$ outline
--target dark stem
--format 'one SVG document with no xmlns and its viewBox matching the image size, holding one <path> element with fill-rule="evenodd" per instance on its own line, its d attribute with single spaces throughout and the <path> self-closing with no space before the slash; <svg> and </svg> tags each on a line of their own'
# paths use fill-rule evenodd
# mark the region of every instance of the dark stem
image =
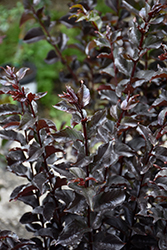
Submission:
<svg viewBox="0 0 167 250">
<path fill-rule="evenodd" d="M 87 133 L 86 122 L 87 122 L 84 117 L 82 110 L 80 107 L 77 107 L 79 110 L 82 117 L 82 122 L 81 120 L 84 135 L 85 151 L 86 156 L 89 156 L 88 141 Z M 90 229 L 91 224 L 90 226 L 91 222 L 90 224 L 90 208 L 88 205 L 88 207 L 87 214 L 88 212 L 87 219 L 87 224 Z M 90 250 L 94 249 L 92 247 L 92 234 L 93 233 L 89 232 L 89 244 Z M 89 177 L 89 165 L 87 165 L 86 168 L 87 173 L 87 177 Z M 89 187 L 89 181 L 86 182 L 87 187 Z"/>
</svg>

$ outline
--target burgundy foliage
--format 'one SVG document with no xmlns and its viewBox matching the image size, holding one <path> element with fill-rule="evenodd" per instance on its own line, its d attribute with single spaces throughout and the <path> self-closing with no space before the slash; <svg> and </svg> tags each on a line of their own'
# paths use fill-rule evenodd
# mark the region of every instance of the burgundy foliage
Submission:
<svg viewBox="0 0 167 250">
<path fill-rule="evenodd" d="M 4 70 L 5 74 L 1 82 L 0 94 L 9 94 L 20 104 L 0 104 L 1 125 L 0 138 L 18 142 L 18 146 L 11 149 L 7 156 L 7 169 L 16 175 L 26 179 L 28 184 L 21 184 L 13 190 L 9 200 L 19 200 L 30 206 L 30 211 L 22 215 L 19 222 L 25 225 L 26 229 L 34 233 L 34 237 L 30 239 L 20 239 L 16 234 L 6 230 L 0 232 L 0 249 L 65 250 L 69 249 L 84 250 L 163 250 L 167 249 L 167 148 L 165 143 L 167 130 L 167 87 L 166 83 L 167 75 L 167 46 L 166 42 L 167 28 L 167 4 L 160 1 L 105 0 L 109 13 L 101 13 L 95 9 L 97 0 L 71 1 L 69 13 L 61 18 L 60 22 L 70 28 L 80 29 L 80 33 L 77 37 L 78 43 L 70 45 L 65 33 L 55 37 L 51 35 L 55 27 L 51 19 L 45 12 L 45 8 L 34 5 L 31 0 L 23 0 L 25 10 L 21 18 L 20 26 L 31 19 L 35 19 L 39 27 L 31 28 L 24 37 L 24 41 L 28 43 L 46 39 L 53 47 L 44 60 L 48 63 L 56 63 L 59 59 L 64 65 L 64 70 L 60 75 L 60 80 L 64 83 L 71 82 L 72 86 L 66 85 L 66 91 L 59 95 L 62 100 L 53 107 L 71 114 L 71 127 L 66 127 L 59 130 L 53 122 L 47 119 L 38 117 L 37 101 L 47 93 L 28 93 L 19 83 L 29 68 L 23 68 L 16 72 L 14 68 L 8 66 Z M 80 63 L 75 56 L 67 57 L 63 54 L 63 50 L 75 47 L 85 55 L 85 59 Z M 76 128 L 79 123 L 81 130 Z M 71 157 L 66 154 L 70 151 Z"/>
</svg>

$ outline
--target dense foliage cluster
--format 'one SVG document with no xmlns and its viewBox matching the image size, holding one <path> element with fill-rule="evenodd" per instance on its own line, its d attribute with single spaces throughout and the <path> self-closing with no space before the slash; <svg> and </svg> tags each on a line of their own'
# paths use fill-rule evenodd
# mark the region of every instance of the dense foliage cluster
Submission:
<svg viewBox="0 0 167 250">
<path fill-rule="evenodd" d="M 17 73 L 13 67 L 4 67 L 4 76 L 1 80 L 0 94 L 9 94 L 20 104 L 0 104 L 1 126 L 0 137 L 8 140 L 17 142 L 17 146 L 11 148 L 7 156 L 7 169 L 14 174 L 27 179 L 27 184 L 21 184 L 13 190 L 9 200 L 20 200 L 31 207 L 30 211 L 24 214 L 20 219 L 20 223 L 25 224 L 26 229 L 34 234 L 33 239 L 21 239 L 15 234 L 7 230 L 0 232 L 0 249 L 65 250 L 69 249 L 88 250 L 163 250 L 167 249 L 167 151 L 166 142 L 167 122 L 166 118 L 167 110 L 167 71 L 166 67 L 167 51 L 166 37 L 167 33 L 167 4 L 160 1 L 106 0 L 107 12 L 100 12 L 96 6 L 96 0 L 71 1 L 69 13 L 59 20 L 69 28 L 80 30 L 77 44 L 67 44 L 68 39 L 65 34 L 56 34 L 55 25 L 42 7 L 30 0 L 23 0 L 25 10 L 21 18 L 20 25 L 31 20 L 35 20 L 35 27 L 28 31 L 24 38 L 25 42 L 30 43 L 45 39 L 53 46 L 53 50 L 49 51 L 45 60 L 49 63 L 56 63 L 59 59 L 65 65 L 64 70 L 60 74 L 60 80 L 64 83 L 68 83 L 64 92 L 58 96 L 62 99 L 54 108 L 71 114 L 71 127 L 62 126 L 59 131 L 53 122 L 45 118 L 38 117 L 37 100 L 43 97 L 46 93 L 30 93 L 19 84 L 29 68 L 21 68 Z M 76 56 L 64 56 L 63 51 L 74 47 L 83 53 L 83 60 L 79 61 Z"/>
</svg>

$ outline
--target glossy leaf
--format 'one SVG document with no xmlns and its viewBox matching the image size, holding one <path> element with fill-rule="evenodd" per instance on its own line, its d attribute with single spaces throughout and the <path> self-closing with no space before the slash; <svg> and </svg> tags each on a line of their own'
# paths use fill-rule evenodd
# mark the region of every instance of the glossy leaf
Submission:
<svg viewBox="0 0 167 250">
<path fill-rule="evenodd" d="M 44 39 L 45 36 L 41 28 L 39 27 L 40 28 L 36 27 L 38 28 L 33 28 L 28 31 L 23 40 L 23 41 L 27 43 L 31 43 L 39 41 L 43 39 Z"/>
<path fill-rule="evenodd" d="M 94 207 L 95 211 L 99 211 L 105 209 L 111 209 L 115 207 L 116 206 L 120 205 L 124 202 L 125 198 L 125 194 L 123 190 L 118 189 L 114 189 L 109 191 L 108 191 L 95 196 L 94 199 Z"/>
<path fill-rule="evenodd" d="M 32 223 L 30 222 L 38 221 L 39 220 L 36 214 L 32 214 L 31 212 L 27 212 L 24 214 L 23 215 L 20 219 L 20 223 L 25 224 Z"/>
<path fill-rule="evenodd" d="M 6 139 L 10 141 L 11 140 L 20 142 L 21 145 L 25 145 L 26 144 L 26 140 L 22 134 L 20 133 L 15 132 L 17 131 L 11 130 L 0 130 L 0 137 L 4 139 Z"/>
<path fill-rule="evenodd" d="M 83 220 L 73 220 L 72 222 L 66 225 L 57 240 L 56 245 L 60 244 L 65 247 L 70 245 L 72 246 L 79 243 L 80 242 L 82 238 L 84 233 L 89 232 L 90 230 L 84 222 Z"/>
<path fill-rule="evenodd" d="M 34 176 L 33 181 L 32 179 L 32 184 L 38 188 L 40 191 L 42 195 L 45 191 L 45 185 L 48 181 L 47 177 L 46 176 L 43 172 L 40 173 Z"/>
<path fill-rule="evenodd" d="M 68 127 L 63 130 L 61 130 L 61 131 L 54 134 L 53 133 L 53 138 L 54 136 L 55 140 L 60 142 L 61 141 L 66 141 L 79 140 L 83 141 L 83 137 L 81 133 L 79 131 L 72 129 L 69 127 Z"/>
<path fill-rule="evenodd" d="M 114 235 L 107 233 L 104 237 L 103 233 L 98 233 L 97 235 L 97 239 L 95 243 L 95 245 L 96 249 L 100 250 L 105 249 L 118 250 L 123 249 L 121 248 L 125 245 L 124 244 L 116 235 Z"/>
<path fill-rule="evenodd" d="M 28 70 L 31 70 L 29 68 L 25 67 L 21 68 L 16 72 L 16 74 L 18 81 L 19 81 L 24 78 L 24 77 Z"/>
<path fill-rule="evenodd" d="M 103 125 L 106 120 L 106 112 L 107 111 L 104 110 L 96 112 L 89 122 L 87 123 L 88 135 L 89 138 L 93 135 L 98 127 Z"/>
<path fill-rule="evenodd" d="M 59 59 L 55 51 L 56 50 L 50 50 L 48 53 L 46 59 L 45 57 L 45 62 L 48 64 L 52 64 L 58 61 Z"/>
<path fill-rule="evenodd" d="M 21 111 L 17 105 L 13 104 L 1 104 L 0 107 L 0 115 L 8 115 L 21 114 Z"/>
<path fill-rule="evenodd" d="M 89 104 L 90 98 L 90 92 L 88 88 L 87 88 L 83 83 L 77 93 L 78 98 L 78 102 L 81 108 L 82 108 Z"/>
</svg>

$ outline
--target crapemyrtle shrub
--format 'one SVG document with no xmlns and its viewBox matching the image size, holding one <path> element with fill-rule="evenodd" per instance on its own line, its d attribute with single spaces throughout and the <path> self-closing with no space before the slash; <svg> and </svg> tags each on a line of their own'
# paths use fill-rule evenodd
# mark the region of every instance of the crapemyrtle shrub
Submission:
<svg viewBox="0 0 167 250">
<path fill-rule="evenodd" d="M 167 93 L 166 84 L 167 72 L 166 68 L 167 50 L 166 38 L 167 26 L 166 17 L 167 3 L 160 1 L 124 1 L 106 0 L 107 12 L 103 13 L 96 9 L 96 1 L 89 0 L 81 1 L 71 1 L 69 13 L 59 20 L 68 27 L 80 29 L 80 33 L 77 37 L 78 43 L 72 45 L 68 44 L 66 35 L 61 34 L 57 37 L 52 36 L 53 22 L 46 14 L 44 8 L 35 4 L 30 0 L 23 1 L 25 10 L 20 21 L 21 25 L 34 18 L 39 26 L 28 31 L 24 38 L 25 42 L 36 42 L 41 39 L 46 39 L 53 47 L 45 60 L 49 62 L 55 62 L 60 59 L 65 66 L 60 75 L 61 82 L 66 83 L 66 91 L 59 95 L 61 101 L 53 107 L 71 115 L 71 127 L 62 127 L 59 131 L 53 121 L 38 116 L 37 101 L 47 93 L 30 93 L 19 82 L 27 72 L 28 68 L 22 68 L 16 72 L 15 68 L 7 66 L 4 70 L 4 75 L 1 80 L 0 94 L 10 94 L 19 104 L 0 104 L 1 124 L 0 136 L 4 139 L 17 142 L 17 146 L 11 148 L 6 157 L 7 161 L 7 169 L 18 176 L 26 179 L 28 184 L 21 184 L 13 190 L 9 200 L 19 200 L 30 206 L 30 211 L 22 215 L 19 222 L 24 224 L 27 230 L 34 233 L 34 237 L 30 239 L 20 239 L 16 234 L 6 230 L 0 232 L 0 243 L 1 249 L 8 249 L 65 250 L 69 249 L 88 250 L 138 250 L 167 250 L 167 169 L 167 153 L 166 140 L 167 124 L 166 115 Z M 76 56 L 66 57 L 62 50 L 70 48 L 75 45 L 86 56 L 82 62 L 77 61 Z"/>
</svg>

